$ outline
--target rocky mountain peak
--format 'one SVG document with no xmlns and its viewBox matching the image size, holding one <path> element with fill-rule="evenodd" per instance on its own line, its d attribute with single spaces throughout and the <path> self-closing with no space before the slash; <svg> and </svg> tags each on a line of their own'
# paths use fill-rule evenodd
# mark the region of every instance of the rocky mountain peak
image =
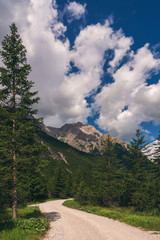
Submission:
<svg viewBox="0 0 160 240">
<path fill-rule="evenodd" d="M 77 123 L 68 124 L 68 123 L 61 127 L 62 128 L 45 127 L 44 129 L 47 134 L 64 142 L 81 151 L 87 152 L 91 152 L 96 148 L 101 152 L 103 152 L 105 145 L 105 143 L 109 135 L 111 141 L 115 144 L 119 144 L 123 147 L 124 147 L 128 146 L 124 142 L 114 137 L 109 134 L 103 134 L 97 130 L 94 126 L 82 124 L 81 122 L 77 122 Z"/>
<path fill-rule="evenodd" d="M 88 134 L 93 134 L 98 136 L 96 137 L 104 135 L 98 131 L 94 126 L 88 125 L 82 125 L 82 127 L 80 127 L 80 129 L 83 133 Z"/>
</svg>

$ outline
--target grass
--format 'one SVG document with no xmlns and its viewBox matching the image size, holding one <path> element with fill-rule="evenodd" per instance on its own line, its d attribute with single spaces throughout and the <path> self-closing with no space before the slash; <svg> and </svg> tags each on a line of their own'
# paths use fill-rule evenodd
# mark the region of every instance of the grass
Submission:
<svg viewBox="0 0 160 240">
<path fill-rule="evenodd" d="M 40 234 L 38 237 L 36 234 L 32 234 L 28 232 L 18 228 L 13 228 L 12 230 L 4 231 L 3 232 L 0 237 L 0 239 L 7 240 L 23 240 L 21 239 L 25 240 L 23 239 L 28 240 L 39 240 L 40 238 Z"/>
<path fill-rule="evenodd" d="M 126 223 L 132 226 L 139 227 L 145 230 L 156 231 L 160 231 L 160 213 L 156 210 L 149 211 L 143 212 L 135 211 L 134 208 L 108 208 L 96 206 L 82 206 L 77 202 L 73 200 L 68 200 L 63 203 L 64 206 L 72 208 L 81 210 L 86 212 L 95 214 L 101 216 L 103 216 Z"/>
<path fill-rule="evenodd" d="M 3 221 L 1 220 L 0 229 L 0 239 L 7 240 L 40 240 L 45 233 L 49 225 L 49 223 L 47 219 L 42 215 L 38 207 L 26 207 L 24 208 L 19 208 L 18 211 L 18 221 L 13 221 L 12 218 L 12 214 L 11 209 L 8 209 L 6 213 L 3 214 Z M 45 229 L 43 225 L 42 225 L 44 221 L 48 225 Z M 2 215 L 1 213 L 1 218 L 2 220 Z"/>
</svg>

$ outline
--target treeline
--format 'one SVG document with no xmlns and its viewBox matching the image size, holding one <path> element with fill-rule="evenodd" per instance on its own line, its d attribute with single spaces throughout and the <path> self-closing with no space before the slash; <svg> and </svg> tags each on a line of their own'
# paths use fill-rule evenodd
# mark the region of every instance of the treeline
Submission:
<svg viewBox="0 0 160 240">
<path fill-rule="evenodd" d="M 78 178 L 77 182 L 74 182 L 75 189 L 74 194 L 76 200 L 81 204 L 88 204 L 111 207 L 126 206 L 124 207 L 132 206 L 136 209 L 142 211 L 147 209 L 151 209 L 156 208 L 160 211 L 160 184 L 159 180 L 160 174 L 160 135 L 158 136 L 157 143 L 155 147 L 156 150 L 151 160 L 149 156 L 149 145 L 145 142 L 145 137 L 141 131 L 137 129 L 136 137 L 132 140 L 128 146 L 128 150 L 121 160 L 117 158 L 114 149 L 112 142 L 108 138 L 105 152 L 104 152 L 103 156 L 100 156 L 95 167 L 85 174 L 86 173 L 81 173 Z"/>
<path fill-rule="evenodd" d="M 106 148 L 102 155 L 97 153 L 95 161 L 92 166 L 83 168 L 82 167 L 71 171 L 65 167 L 63 163 L 59 160 L 55 163 L 53 160 L 49 161 L 47 173 L 46 185 L 44 196 L 48 196 L 50 198 L 62 198 L 73 197 L 81 204 L 87 204 L 111 207 L 116 207 L 121 206 L 128 207 L 132 206 L 136 209 L 141 211 L 156 208 L 160 211 L 160 184 L 159 180 L 160 174 L 160 135 L 158 136 L 154 154 L 150 155 L 150 149 L 149 144 L 146 143 L 145 136 L 140 130 L 137 130 L 135 137 L 131 141 L 126 151 L 120 150 L 116 151 L 115 144 L 112 143 L 109 137 L 106 142 Z"/>
<path fill-rule="evenodd" d="M 55 163 L 53 160 L 49 161 L 48 166 L 46 171 L 48 178 L 46 178 L 46 187 L 44 195 L 50 198 L 62 198 L 73 197 L 81 204 L 87 204 L 111 207 L 117 207 L 119 206 L 128 207 L 132 206 L 136 209 L 141 211 L 156 208 L 160 211 L 160 184 L 159 180 L 160 174 L 160 136 L 159 134 L 155 148 L 155 153 L 150 156 L 150 149 L 149 144 L 146 143 L 145 136 L 140 130 L 137 130 L 135 137 L 131 141 L 126 151 L 121 151 L 120 155 L 120 148 L 117 153 L 115 146 L 111 141 L 109 137 L 106 142 L 106 147 L 104 152 L 102 155 L 97 153 L 96 160 L 91 167 L 79 168 L 71 171 L 65 167 L 62 161 L 58 160 Z"/>
</svg>

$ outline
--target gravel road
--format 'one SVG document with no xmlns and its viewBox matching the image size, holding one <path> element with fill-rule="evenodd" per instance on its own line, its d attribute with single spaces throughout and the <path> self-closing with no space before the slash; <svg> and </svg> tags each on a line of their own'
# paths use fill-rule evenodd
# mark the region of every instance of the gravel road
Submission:
<svg viewBox="0 0 160 240">
<path fill-rule="evenodd" d="M 157 235 L 146 232 L 130 226 L 126 224 L 103 217 L 72 209 L 65 207 L 61 204 L 65 201 L 63 200 L 58 200 L 56 201 L 52 201 L 40 204 L 39 205 L 40 209 L 45 215 L 45 216 L 51 220 L 51 227 L 44 239 L 45 240 L 160 240 L 160 235 Z"/>
</svg>

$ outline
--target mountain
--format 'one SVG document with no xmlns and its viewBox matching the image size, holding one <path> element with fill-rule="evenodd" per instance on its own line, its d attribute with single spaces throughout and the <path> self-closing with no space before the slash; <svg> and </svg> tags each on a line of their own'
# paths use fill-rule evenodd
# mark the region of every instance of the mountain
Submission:
<svg viewBox="0 0 160 240">
<path fill-rule="evenodd" d="M 71 124 L 66 124 L 60 128 L 49 127 L 43 126 L 43 128 L 46 133 L 46 134 L 59 140 L 70 145 L 71 146 L 81 151 L 88 153 L 92 153 L 98 151 L 101 153 L 103 153 L 105 149 L 106 141 L 109 137 L 113 144 L 118 147 L 122 148 L 127 149 L 127 144 L 122 141 L 119 139 L 114 137 L 107 133 L 108 134 L 103 134 L 97 130 L 94 126 L 89 125 L 85 125 L 80 122 L 75 123 Z"/>
</svg>

